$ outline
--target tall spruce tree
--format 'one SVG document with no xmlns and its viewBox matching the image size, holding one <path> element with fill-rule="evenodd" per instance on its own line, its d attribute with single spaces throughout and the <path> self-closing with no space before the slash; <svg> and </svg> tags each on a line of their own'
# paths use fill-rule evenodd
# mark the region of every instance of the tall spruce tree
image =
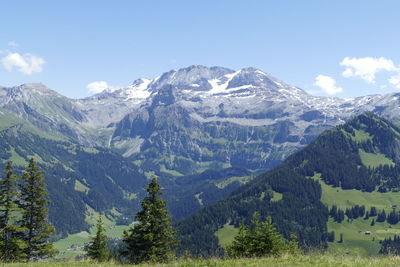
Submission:
<svg viewBox="0 0 400 267">
<path fill-rule="evenodd" d="M 171 218 L 166 208 L 166 201 L 159 197 L 162 193 L 156 177 L 153 177 L 147 188 L 148 196 L 141 201 L 142 210 L 137 213 L 136 217 L 137 223 L 129 231 L 125 231 L 123 240 L 126 245 L 126 250 L 121 253 L 127 257 L 131 263 L 150 262 L 166 262 L 170 260 L 174 257 L 174 250 L 178 242 L 176 236 L 176 234 L 171 225 Z"/>
<path fill-rule="evenodd" d="M 22 230 L 21 227 L 16 224 L 17 220 L 16 214 L 18 210 L 17 202 L 18 196 L 17 178 L 13 171 L 12 162 L 8 161 L 5 170 L 5 177 L 0 182 L 0 260 L 4 262 L 19 261 L 23 256 L 24 242 L 18 237 L 18 233 Z"/>
<path fill-rule="evenodd" d="M 32 157 L 21 178 L 20 190 L 21 196 L 19 205 L 22 211 L 21 226 L 25 229 L 22 233 L 22 238 L 26 243 L 25 253 L 27 262 L 51 256 L 56 252 L 52 244 L 48 242 L 49 235 L 54 232 L 54 228 L 48 221 L 48 211 L 47 207 L 50 201 L 46 198 L 47 194 L 46 185 L 44 181 L 43 173 L 36 164 Z"/>
<path fill-rule="evenodd" d="M 108 240 L 106 235 L 105 234 L 105 230 L 103 222 L 102 217 L 103 216 L 99 215 L 96 228 L 96 233 L 88 247 L 88 249 L 87 256 L 94 260 L 101 262 L 108 260 L 110 255 L 107 249 L 107 242 Z"/>
</svg>

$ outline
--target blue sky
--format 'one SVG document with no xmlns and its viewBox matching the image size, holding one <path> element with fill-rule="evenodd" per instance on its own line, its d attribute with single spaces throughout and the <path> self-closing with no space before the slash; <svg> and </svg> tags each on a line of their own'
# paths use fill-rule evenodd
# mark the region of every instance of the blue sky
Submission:
<svg viewBox="0 0 400 267">
<path fill-rule="evenodd" d="M 250 66 L 259 68 L 292 85 L 300 87 L 314 94 L 348 97 L 400 91 L 400 15 L 400 1 L 339 1 L 296 1 L 227 1 L 221 0 L 203 1 L 150 1 L 89 1 L 27 1 L 0 1 L 0 85 L 11 86 L 29 82 L 40 82 L 69 97 L 78 98 L 90 95 L 87 88 L 88 83 L 103 81 L 114 87 L 127 86 L 139 77 L 153 78 L 166 71 L 191 65 L 222 66 L 234 69 Z"/>
</svg>

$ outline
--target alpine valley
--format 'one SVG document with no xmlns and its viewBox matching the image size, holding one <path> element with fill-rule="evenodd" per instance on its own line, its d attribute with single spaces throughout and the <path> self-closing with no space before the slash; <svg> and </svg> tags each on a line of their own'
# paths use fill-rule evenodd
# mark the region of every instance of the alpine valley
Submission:
<svg viewBox="0 0 400 267">
<path fill-rule="evenodd" d="M 197 254 L 214 254 L 220 252 L 228 233 L 234 233 L 241 220 L 248 220 L 256 209 L 263 215 L 270 214 L 286 238 L 294 231 L 303 247 L 326 247 L 332 231 L 343 234 L 345 241 L 341 243 L 333 242 L 329 245 L 335 249 L 360 247 L 367 253 L 378 253 L 378 240 L 395 233 L 396 225 L 385 221 L 377 223 L 376 241 L 363 233 L 370 230 L 371 219 L 349 215 L 346 220 L 338 221 L 332 207 L 340 210 L 376 207 L 378 211 L 390 212 L 399 199 L 400 130 L 396 126 L 400 121 L 400 94 L 377 95 L 346 99 L 313 96 L 300 88 L 291 86 L 258 69 L 246 68 L 235 71 L 220 67 L 191 66 L 175 71 L 169 71 L 154 79 L 138 79 L 126 88 L 107 89 L 100 93 L 84 99 L 71 99 L 61 95 L 41 84 L 25 84 L 14 87 L 0 87 L 0 167 L 4 169 L 5 162 L 11 159 L 19 171 L 27 164 L 28 158 L 33 156 L 44 170 L 51 201 L 50 218 L 57 231 L 57 239 L 89 230 L 97 213 L 104 213 L 111 230 L 132 222 L 149 177 L 156 175 L 163 186 L 169 209 L 181 234 L 183 247 Z"/>
</svg>

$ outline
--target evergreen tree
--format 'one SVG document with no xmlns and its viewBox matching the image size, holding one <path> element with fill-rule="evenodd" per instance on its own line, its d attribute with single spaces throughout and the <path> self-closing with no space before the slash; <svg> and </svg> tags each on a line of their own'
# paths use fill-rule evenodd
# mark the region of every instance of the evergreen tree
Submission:
<svg viewBox="0 0 400 267">
<path fill-rule="evenodd" d="M 328 232 L 327 235 L 327 241 L 330 242 L 334 242 L 335 240 L 335 233 L 333 230 L 332 232 Z"/>
<path fill-rule="evenodd" d="M 103 223 L 102 216 L 100 215 L 98 219 L 96 233 L 88 247 L 88 250 L 87 255 L 92 259 L 101 262 L 108 260 L 110 255 L 107 249 L 107 244 L 108 240 L 106 235 L 105 234 L 105 229 Z"/>
<path fill-rule="evenodd" d="M 371 207 L 370 212 L 370 216 L 372 217 L 377 216 L 377 211 L 376 207 Z"/>
<path fill-rule="evenodd" d="M 18 194 L 17 183 L 17 179 L 13 172 L 12 163 L 10 160 L 6 166 L 4 179 L 0 181 L 0 260 L 4 262 L 19 261 L 23 255 L 22 249 L 24 248 L 24 243 L 18 236 L 18 232 L 22 230 L 16 223 L 17 219 L 15 214 L 18 210 L 17 201 Z"/>
<path fill-rule="evenodd" d="M 22 238 L 26 243 L 26 247 L 24 251 L 26 255 L 26 260 L 29 261 L 36 260 L 40 258 L 51 256 L 56 252 L 52 244 L 47 241 L 50 235 L 54 230 L 53 226 L 47 222 L 48 212 L 47 205 L 48 207 L 49 202 L 46 197 L 47 195 L 46 185 L 44 181 L 43 173 L 36 164 L 32 157 L 22 176 L 22 182 L 20 186 L 21 197 L 19 205 L 22 211 L 21 226 L 25 228 L 22 234 Z"/>
<path fill-rule="evenodd" d="M 345 212 L 343 210 L 339 209 L 338 208 L 337 217 L 335 219 L 336 222 L 340 223 L 344 220 L 345 216 Z"/>
<path fill-rule="evenodd" d="M 287 242 L 276 229 L 270 216 L 265 222 L 259 222 L 259 214 L 255 212 L 252 222 L 250 226 L 241 225 L 238 234 L 232 243 L 227 249 L 229 257 L 254 257 L 271 256 L 279 255 L 285 252 L 294 252 L 294 248 L 298 246 L 296 241 L 296 245 L 293 245 L 295 241 Z"/>
<path fill-rule="evenodd" d="M 166 208 L 166 201 L 159 197 L 162 193 L 156 177 L 153 177 L 147 188 L 148 196 L 141 201 L 142 210 L 138 212 L 136 216 L 137 224 L 127 231 L 124 232 L 124 241 L 127 247 L 122 253 L 128 257 L 129 261 L 133 263 L 148 262 L 166 262 L 172 259 L 174 255 L 174 251 L 177 244 L 176 234 L 171 225 L 171 219 Z"/>
<path fill-rule="evenodd" d="M 330 217 L 335 218 L 336 218 L 338 210 L 336 205 L 333 205 L 330 210 Z"/>
<path fill-rule="evenodd" d="M 375 219 L 372 219 L 370 226 L 375 226 Z"/>
<path fill-rule="evenodd" d="M 379 222 L 384 222 L 386 219 L 386 215 L 385 210 L 382 210 L 378 215 L 376 221 Z"/>
</svg>

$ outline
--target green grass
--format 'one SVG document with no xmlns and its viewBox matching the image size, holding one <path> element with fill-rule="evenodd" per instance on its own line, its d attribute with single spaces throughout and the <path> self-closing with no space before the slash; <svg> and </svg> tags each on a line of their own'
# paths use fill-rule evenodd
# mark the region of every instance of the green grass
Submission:
<svg viewBox="0 0 400 267">
<path fill-rule="evenodd" d="M 396 234 L 400 234 L 400 224 L 392 225 L 385 223 L 377 223 L 372 228 L 370 225 L 372 219 L 377 217 L 372 217 L 365 221 L 362 217 L 348 223 L 347 218 L 341 224 L 333 222 L 330 218 L 328 225 L 328 231 L 335 231 L 337 241 L 341 232 L 344 237 L 344 243 L 329 243 L 329 251 L 351 254 L 366 255 L 377 255 L 380 248 L 379 240 Z M 321 201 L 329 207 L 336 205 L 343 210 L 356 205 L 364 205 L 368 211 L 370 207 L 375 206 L 378 210 L 385 209 L 387 213 L 391 211 L 393 203 L 400 206 L 400 193 L 394 192 L 381 193 L 376 191 L 372 192 L 364 192 L 353 189 L 351 190 L 345 190 L 327 185 L 320 178 L 320 174 L 315 174 L 313 178 L 320 182 L 322 190 L 322 196 Z M 372 235 L 365 235 L 365 231 L 370 231 Z"/>
<path fill-rule="evenodd" d="M 355 135 L 353 139 L 354 141 L 359 142 L 364 142 L 368 140 L 372 140 L 372 136 L 368 133 L 362 130 L 360 130 L 354 129 Z"/>
<path fill-rule="evenodd" d="M 386 256 L 388 257 L 364 257 L 339 254 L 334 254 L 315 253 L 308 255 L 286 255 L 279 257 L 240 259 L 183 259 L 177 260 L 167 264 L 146 264 L 134 265 L 141 267 L 215 267 L 301 267 L 366 267 L 364 266 L 389 267 L 400 266 L 400 257 Z M 49 262 L 27 263 L 0 264 L 3 267 L 49 267 L 89 267 L 126 266 L 134 266 L 132 265 L 122 265 L 114 262 L 98 263 L 87 261 L 82 261 L 78 262 Z"/>
<path fill-rule="evenodd" d="M 217 237 L 219 241 L 219 245 L 224 248 L 231 243 L 234 239 L 238 232 L 238 229 L 231 225 L 227 224 L 225 224 L 222 228 L 218 230 L 215 234 Z"/>
<path fill-rule="evenodd" d="M 160 167 L 160 171 L 165 173 L 170 174 L 174 176 L 183 176 L 183 174 L 175 170 L 171 170 L 166 168 L 164 164 L 161 164 Z"/>
<path fill-rule="evenodd" d="M 226 179 L 221 180 L 215 183 L 216 186 L 221 189 L 225 188 L 225 187 L 234 182 L 238 182 L 242 185 L 248 182 L 253 179 L 253 176 L 233 176 L 235 177 L 230 177 Z"/>
<path fill-rule="evenodd" d="M 371 192 L 364 192 L 354 189 L 350 190 L 346 190 L 339 188 L 333 187 L 326 184 L 320 179 L 321 174 L 315 174 L 313 178 L 319 181 L 321 185 L 322 189 L 322 196 L 321 201 L 328 206 L 336 205 L 342 209 L 349 208 L 355 205 L 364 205 L 368 208 L 374 206 L 380 209 L 384 209 L 390 212 L 392 204 L 396 204 L 400 206 L 400 192 L 393 192 L 381 193 L 377 191 Z"/>
<path fill-rule="evenodd" d="M 375 168 L 380 166 L 383 165 L 388 165 L 392 166 L 395 164 L 392 160 L 388 158 L 384 155 L 379 153 L 368 153 L 361 149 L 359 149 L 359 153 L 361 160 L 363 164 L 364 165 L 371 168 Z"/>
<path fill-rule="evenodd" d="M 279 201 L 283 198 L 283 194 L 278 192 L 273 191 L 273 198 L 272 196 L 271 201 L 275 202 Z"/>
<path fill-rule="evenodd" d="M 83 147 L 82 150 L 87 153 L 96 154 L 100 153 L 98 152 L 100 151 L 95 148 L 87 147 Z"/>
<path fill-rule="evenodd" d="M 81 181 L 77 180 L 75 181 L 74 190 L 81 192 L 85 192 L 83 193 L 88 194 L 89 190 L 90 190 L 89 187 L 88 187 L 80 182 Z"/>
<path fill-rule="evenodd" d="M 27 161 L 17 153 L 13 147 L 12 146 L 10 150 L 11 154 L 11 158 L 8 160 L 11 160 L 13 163 L 13 165 L 20 166 L 25 166 L 27 165 Z"/>
<path fill-rule="evenodd" d="M 61 252 L 54 259 L 61 260 L 74 260 L 77 256 L 81 256 L 85 254 L 84 245 L 90 241 L 96 230 L 95 224 L 96 225 L 98 218 L 100 214 L 93 209 L 87 205 L 86 208 L 86 216 L 85 221 L 91 226 L 89 232 L 84 231 L 79 233 L 69 235 L 65 238 L 55 241 L 54 246 Z M 109 214 L 105 216 L 103 214 L 103 222 L 105 229 L 105 234 L 109 237 L 122 237 L 124 230 L 130 229 L 128 228 L 132 226 L 132 224 L 128 226 L 124 225 L 116 225 L 113 216 L 119 216 L 120 214 L 117 209 L 113 208 L 114 209 L 109 210 Z"/>
</svg>

